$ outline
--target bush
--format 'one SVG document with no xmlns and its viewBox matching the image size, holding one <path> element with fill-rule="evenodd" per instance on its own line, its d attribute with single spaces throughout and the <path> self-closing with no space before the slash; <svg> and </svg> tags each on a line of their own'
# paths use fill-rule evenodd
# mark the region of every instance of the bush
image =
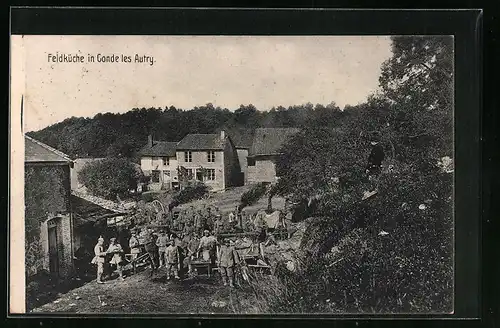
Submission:
<svg viewBox="0 0 500 328">
<path fill-rule="evenodd" d="M 262 183 L 257 183 L 259 184 L 253 185 L 251 189 L 241 195 L 240 208 L 242 208 L 253 204 L 257 202 L 260 198 L 264 196 L 267 190 L 267 188 L 266 184 Z"/>
<path fill-rule="evenodd" d="M 194 182 L 189 184 L 183 189 L 175 194 L 173 198 L 172 202 L 179 204 L 190 202 L 190 201 L 203 198 L 208 192 L 208 187 L 204 183 L 200 182 Z"/>
<path fill-rule="evenodd" d="M 105 159 L 88 163 L 83 168 L 78 174 L 78 176 L 88 190 L 93 194 L 108 199 L 114 199 L 118 195 L 126 195 L 130 189 L 136 189 L 137 183 L 141 178 L 142 174 L 136 169 L 133 163 L 124 158 L 107 158 Z"/>
<path fill-rule="evenodd" d="M 254 286 L 256 294 L 265 294 L 266 312 L 285 312 L 382 313 L 424 313 L 434 311 L 447 313 L 452 311 L 453 281 L 452 248 L 453 224 L 451 200 L 452 190 L 452 176 L 440 174 L 417 184 L 402 180 L 397 176 L 388 176 L 381 182 L 379 195 L 361 205 L 351 204 L 336 211 L 329 210 L 324 212 L 335 213 L 335 217 L 325 215 L 313 220 L 305 232 L 301 249 L 305 252 L 298 272 L 277 271 L 277 281 L 271 281 L 272 288 L 263 284 Z M 418 207 L 422 204 L 426 205 L 425 211 Z M 361 223 L 355 218 L 364 217 Z M 389 234 L 378 235 L 383 230 Z"/>
</svg>

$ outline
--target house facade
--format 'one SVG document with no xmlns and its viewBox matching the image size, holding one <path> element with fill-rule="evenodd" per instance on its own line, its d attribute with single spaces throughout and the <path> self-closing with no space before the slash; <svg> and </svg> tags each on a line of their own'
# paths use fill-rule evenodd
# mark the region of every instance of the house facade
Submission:
<svg viewBox="0 0 500 328">
<path fill-rule="evenodd" d="M 276 162 L 280 155 L 280 149 L 288 139 L 299 131 L 299 129 L 293 128 L 256 128 L 254 134 L 252 144 L 249 150 L 247 158 L 247 183 L 256 183 L 263 182 L 272 183 L 277 181 L 276 166 Z"/>
<path fill-rule="evenodd" d="M 141 169 L 146 175 L 151 177 L 149 188 L 153 190 L 176 188 L 185 180 L 197 180 L 203 182 L 215 191 L 224 190 L 229 187 L 262 182 L 272 183 L 277 181 L 276 162 L 280 155 L 281 147 L 289 138 L 300 130 L 296 128 L 259 128 L 255 129 L 246 129 L 220 130 L 216 133 L 210 134 L 188 134 L 179 142 L 154 141 L 150 135 L 147 145 L 141 151 Z"/>
<path fill-rule="evenodd" d="M 219 133 L 213 134 L 187 134 L 177 145 L 176 153 L 177 159 L 177 163 L 184 176 L 178 179 L 195 180 L 202 181 L 214 191 L 219 191 L 224 190 L 228 187 L 237 185 L 239 175 L 241 174 L 236 148 L 228 135 L 223 130 Z"/>
<path fill-rule="evenodd" d="M 157 141 L 153 140 L 152 136 L 148 136 L 148 144 L 144 146 L 140 152 L 141 158 L 141 168 L 144 174 L 150 177 L 149 188 L 153 190 L 170 189 L 174 189 L 179 185 L 178 174 L 178 164 L 176 150 L 177 142 Z"/>
<path fill-rule="evenodd" d="M 69 157 L 57 150 L 25 135 L 25 224 L 26 272 L 27 276 L 34 274 L 41 270 L 46 270 L 55 277 L 61 279 L 69 278 L 74 273 L 73 260 L 73 218 L 71 208 L 71 192 L 70 169 L 73 163 Z"/>
</svg>

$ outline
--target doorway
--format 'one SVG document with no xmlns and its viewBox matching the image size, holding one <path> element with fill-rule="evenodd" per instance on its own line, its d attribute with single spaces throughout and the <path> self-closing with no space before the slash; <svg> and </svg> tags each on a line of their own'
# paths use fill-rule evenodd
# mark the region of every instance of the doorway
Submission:
<svg viewBox="0 0 500 328">
<path fill-rule="evenodd" d="M 48 232 L 49 254 L 49 269 L 51 274 L 56 276 L 57 278 L 58 276 L 59 260 L 57 243 L 58 245 L 57 236 L 57 225 L 55 224 L 50 226 L 49 225 Z"/>
</svg>

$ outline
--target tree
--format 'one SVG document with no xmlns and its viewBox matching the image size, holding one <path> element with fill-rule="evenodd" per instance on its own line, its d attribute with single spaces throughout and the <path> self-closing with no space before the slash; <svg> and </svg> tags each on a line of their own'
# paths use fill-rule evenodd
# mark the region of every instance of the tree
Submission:
<svg viewBox="0 0 500 328">
<path fill-rule="evenodd" d="M 411 143 L 421 149 L 425 149 L 433 159 L 446 155 L 452 156 L 453 148 L 453 94 L 454 86 L 453 53 L 453 38 L 449 36 L 427 36 L 423 37 L 392 37 L 392 48 L 393 56 L 382 64 L 382 71 L 379 81 L 383 92 L 379 98 L 386 98 L 392 105 L 392 122 L 400 135 L 406 134 L 405 140 L 401 140 L 404 145 Z"/>
<path fill-rule="evenodd" d="M 448 110 L 452 109 L 453 99 L 453 81 L 454 77 L 453 62 L 453 38 L 449 36 L 426 36 L 418 37 L 396 36 L 391 38 L 393 56 L 383 63 L 381 76 L 379 81 L 385 96 L 400 105 L 409 104 L 415 109 L 435 109 Z"/>
<path fill-rule="evenodd" d="M 437 164 L 439 157 L 452 155 L 452 91 L 450 79 L 453 75 L 450 66 L 451 45 L 448 38 L 393 37 L 393 56 L 383 65 L 381 80 L 382 94 L 370 97 L 366 103 L 346 108 L 340 117 L 340 130 L 331 124 L 308 126 L 288 141 L 282 149 L 283 155 L 277 164 L 279 192 L 295 200 L 314 200 L 316 204 L 311 215 L 319 219 L 304 234 L 302 249 L 306 253 L 304 270 L 292 279 L 289 286 L 308 286 L 298 291 L 307 306 L 315 303 L 319 293 L 326 298 L 354 300 L 348 310 L 359 310 L 358 300 L 366 310 L 421 311 L 435 310 L 450 311 L 452 303 L 453 207 L 453 176 L 440 170 Z M 366 178 L 364 171 L 369 150 L 370 136 L 374 131 L 380 135 L 382 144 L 389 156 L 379 179 L 378 194 L 373 198 L 363 201 L 361 197 L 365 189 Z M 318 270 L 318 263 L 323 263 L 330 249 L 359 228 L 362 233 L 362 243 L 342 256 L 350 258 L 327 270 Z M 385 238 L 377 238 L 377 232 L 383 230 L 391 231 Z M 395 291 L 389 295 L 382 292 L 390 289 Z M 440 282 L 430 284 L 428 277 Z M 316 285 L 325 286 L 319 289 L 309 288 Z M 394 282 L 398 282 L 398 288 L 393 288 Z M 363 252 L 363 257 L 353 256 Z M 284 299 L 284 304 L 294 300 Z M 362 263 L 354 266 L 350 263 Z"/>
<path fill-rule="evenodd" d="M 118 139 L 107 148 L 106 153 L 107 157 L 113 157 L 118 158 L 123 157 L 128 158 L 132 158 L 134 154 L 134 146 L 135 141 L 130 138 L 131 137 L 125 136 L 119 139 Z"/>
<path fill-rule="evenodd" d="M 92 194 L 108 199 L 115 200 L 117 195 L 126 195 L 128 191 L 137 187 L 137 183 L 142 177 L 142 175 L 130 161 L 124 158 L 107 158 L 105 159 L 87 163 L 78 174 L 79 178 L 85 186 Z"/>
</svg>

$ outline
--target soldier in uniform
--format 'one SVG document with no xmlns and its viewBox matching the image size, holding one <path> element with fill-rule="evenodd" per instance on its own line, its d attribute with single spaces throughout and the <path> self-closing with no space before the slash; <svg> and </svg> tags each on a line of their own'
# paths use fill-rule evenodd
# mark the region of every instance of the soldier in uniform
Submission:
<svg viewBox="0 0 500 328">
<path fill-rule="evenodd" d="M 191 222 L 186 222 L 188 223 L 184 226 L 183 235 L 185 238 L 187 235 L 189 239 L 195 231 L 195 229 Z"/>
<path fill-rule="evenodd" d="M 141 245 L 143 245 L 146 251 L 149 255 L 152 269 L 151 274 L 157 269 L 156 262 L 155 263 L 156 255 L 156 248 L 155 241 L 153 238 L 151 231 L 150 231 L 146 228 L 141 232 L 140 237 L 140 241 Z"/>
<path fill-rule="evenodd" d="M 177 245 L 176 247 L 173 240 L 169 240 L 168 243 L 168 247 L 166 248 L 165 255 L 167 262 L 167 280 L 170 280 L 172 272 L 172 270 L 175 276 L 175 279 L 180 279 L 179 275 L 178 274 L 180 262 L 179 259 L 179 253 Z"/>
<path fill-rule="evenodd" d="M 224 224 L 224 223 L 221 216 L 219 215 L 218 215 L 215 220 L 213 229 L 216 236 L 222 233 L 223 232 Z"/>
<path fill-rule="evenodd" d="M 198 210 L 194 216 L 194 223 L 195 231 L 200 234 L 203 230 L 203 225 L 204 227 L 203 220 L 201 210 Z"/>
<path fill-rule="evenodd" d="M 110 240 L 110 244 L 106 253 L 112 255 L 112 257 L 110 263 L 116 265 L 120 280 L 124 280 L 122 267 L 121 264 L 123 260 L 122 256 L 123 252 L 122 246 L 116 241 L 116 238 L 111 238 Z"/>
<path fill-rule="evenodd" d="M 135 229 L 134 228 L 131 232 L 131 237 L 129 240 L 129 244 L 131 256 L 131 261 L 133 261 L 137 258 L 140 253 L 140 246 L 139 241 L 137 237 L 137 233 Z"/>
<path fill-rule="evenodd" d="M 192 261 L 196 258 L 198 258 L 198 250 L 200 241 L 197 233 L 195 232 L 189 242 L 187 248 L 188 253 L 186 258 L 187 260 L 188 270 L 188 274 L 192 273 Z"/>
<path fill-rule="evenodd" d="M 240 263 L 239 256 L 234 247 L 230 242 L 229 239 L 225 239 L 222 246 L 220 248 L 218 256 L 218 264 L 222 278 L 224 286 L 228 285 L 226 284 L 228 279 L 230 287 L 234 287 L 234 267 Z"/>
<path fill-rule="evenodd" d="M 103 284 L 102 277 L 104 270 L 105 258 L 107 253 L 104 250 L 104 238 L 100 237 L 99 237 L 98 241 L 94 248 L 94 253 L 95 255 L 91 262 L 92 264 L 96 264 L 97 266 L 97 277 L 96 282 L 100 284 Z"/>
<path fill-rule="evenodd" d="M 166 266 L 165 256 L 165 252 L 167 247 L 167 243 L 169 238 L 162 229 L 159 236 L 156 241 L 156 246 L 158 247 L 159 265 L 159 269 L 163 266 L 167 267 Z"/>
<path fill-rule="evenodd" d="M 210 261 L 213 265 L 215 262 L 215 255 L 216 257 L 215 251 L 217 243 L 217 239 L 212 235 L 209 234 L 211 233 L 207 230 L 204 231 L 204 235 L 200 240 L 200 242 L 198 247 L 198 251 L 202 251 L 204 261 Z"/>
</svg>

